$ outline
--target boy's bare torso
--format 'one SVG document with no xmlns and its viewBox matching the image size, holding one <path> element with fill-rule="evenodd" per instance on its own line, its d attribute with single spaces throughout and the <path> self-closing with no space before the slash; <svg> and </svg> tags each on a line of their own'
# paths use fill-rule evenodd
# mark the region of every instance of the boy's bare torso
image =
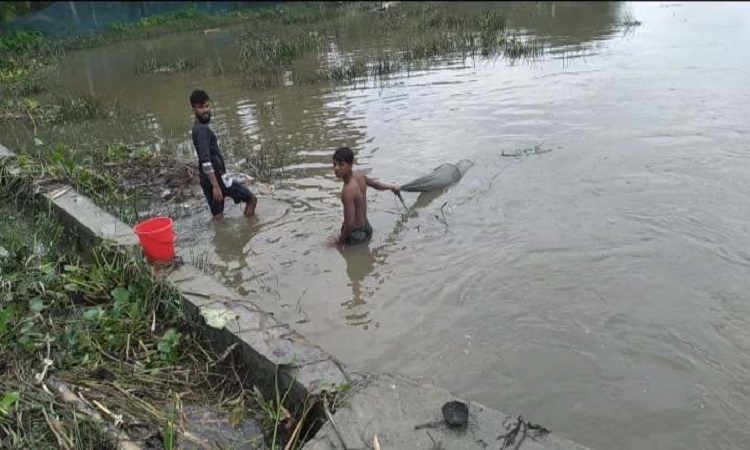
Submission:
<svg viewBox="0 0 750 450">
<path fill-rule="evenodd" d="M 354 221 L 351 225 L 353 228 L 362 227 L 368 223 L 367 214 L 367 207 L 366 196 L 367 184 L 364 174 L 353 172 L 350 180 L 343 187 L 341 195 L 341 201 L 345 208 L 347 207 L 347 198 L 351 198 L 354 209 Z"/>
</svg>

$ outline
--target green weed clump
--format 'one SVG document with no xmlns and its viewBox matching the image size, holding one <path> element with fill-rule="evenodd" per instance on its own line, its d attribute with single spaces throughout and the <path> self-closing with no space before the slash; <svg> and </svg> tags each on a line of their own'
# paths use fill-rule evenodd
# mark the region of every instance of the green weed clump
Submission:
<svg viewBox="0 0 750 450">
<path fill-rule="evenodd" d="M 32 31 L 17 31 L 0 35 L 0 95 L 6 98 L 32 95 L 43 91 L 46 87 L 46 77 L 54 68 L 62 53 L 61 48 L 45 39 L 40 32 Z"/>
</svg>

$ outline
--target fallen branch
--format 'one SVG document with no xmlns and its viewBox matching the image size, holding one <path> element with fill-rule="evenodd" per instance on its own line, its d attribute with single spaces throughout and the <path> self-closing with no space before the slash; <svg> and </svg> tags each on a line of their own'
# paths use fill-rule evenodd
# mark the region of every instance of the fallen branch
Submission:
<svg viewBox="0 0 750 450">
<path fill-rule="evenodd" d="M 346 443 L 338 429 L 338 428 L 329 409 L 327 400 L 324 396 L 324 410 L 328 419 L 330 422 L 337 436 L 341 442 L 344 450 L 348 450 Z"/>
<path fill-rule="evenodd" d="M 48 415 L 46 409 L 42 409 L 43 414 L 46 422 L 51 431 L 55 437 L 61 449 L 66 450 L 75 448 L 72 442 L 64 433 L 61 429 L 58 428 L 62 426 L 62 423 L 56 420 L 51 420 Z"/>
<path fill-rule="evenodd" d="M 515 425 L 505 434 L 498 437 L 498 440 L 503 439 L 503 444 L 501 449 L 509 448 L 509 446 L 515 443 L 514 450 L 518 449 L 526 435 L 524 423 L 522 416 L 518 415 Z M 508 428 L 504 422 L 504 426 L 507 430 Z M 521 435 L 520 439 L 518 439 L 519 432 Z"/>
<path fill-rule="evenodd" d="M 541 145 L 537 145 L 532 148 L 521 149 L 516 151 L 512 153 L 503 151 L 501 151 L 501 157 L 513 157 L 520 158 L 521 156 L 532 155 L 537 155 L 547 153 L 553 151 L 550 149 L 545 149 L 540 146 Z"/>
<path fill-rule="evenodd" d="M 447 201 L 442 204 L 440 210 L 442 217 L 442 221 L 438 215 L 435 215 L 435 218 L 439 221 L 440 221 L 447 227 L 449 227 L 446 216 L 445 215 L 444 208 L 449 205 Z"/>
<path fill-rule="evenodd" d="M 25 108 L 26 113 L 28 118 L 32 124 L 33 128 L 33 133 L 35 137 L 37 134 L 37 126 L 32 114 L 29 108 Z"/>
<path fill-rule="evenodd" d="M 37 384 L 41 384 L 46 376 L 49 369 L 53 364 L 53 360 L 50 359 L 51 354 L 51 350 L 49 337 L 47 337 L 47 343 L 46 341 L 47 351 L 47 355 L 43 362 L 44 366 L 42 372 L 34 375 L 34 379 Z"/>
<path fill-rule="evenodd" d="M 50 376 L 44 384 L 45 389 L 49 385 L 49 389 L 44 390 L 50 392 L 57 398 L 66 404 L 72 405 L 75 411 L 82 413 L 95 422 L 101 425 L 106 433 L 112 440 L 117 442 L 117 450 L 142 450 L 144 447 L 131 440 L 125 431 L 118 430 L 117 427 L 112 425 L 105 421 L 99 412 L 89 407 L 83 399 L 78 396 L 63 382 Z M 52 424 L 48 421 L 51 429 L 59 441 L 65 437 L 59 436 Z"/>
<path fill-rule="evenodd" d="M 307 416 L 312 409 L 315 403 L 310 402 L 308 403 L 306 402 L 305 408 L 294 429 L 284 450 L 292 450 L 298 442 L 303 425 Z"/>
<path fill-rule="evenodd" d="M 515 443 L 512 450 L 518 450 L 526 437 L 528 436 L 534 440 L 540 442 L 549 434 L 549 430 L 542 426 L 524 421 L 523 417 L 520 414 L 516 419 L 515 425 L 509 429 L 507 424 L 508 418 L 503 422 L 503 427 L 510 430 L 497 438 L 498 440 L 503 439 L 503 444 L 500 450 L 508 448 Z"/>
</svg>

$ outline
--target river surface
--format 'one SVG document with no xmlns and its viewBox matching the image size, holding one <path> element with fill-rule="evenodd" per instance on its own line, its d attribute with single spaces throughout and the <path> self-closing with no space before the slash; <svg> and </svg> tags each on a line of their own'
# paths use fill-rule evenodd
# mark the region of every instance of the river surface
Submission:
<svg viewBox="0 0 750 450">
<path fill-rule="evenodd" d="M 249 221 L 240 217 L 241 208 L 228 203 L 225 223 L 211 224 L 207 209 L 178 221 L 179 246 L 186 258 L 204 256 L 214 264 L 216 275 L 357 370 L 400 372 L 429 379 L 456 393 L 505 412 L 517 413 L 594 449 L 746 449 L 750 440 L 750 150 L 746 118 L 750 116 L 750 5 L 746 3 L 631 3 L 602 6 L 571 3 L 553 3 L 513 25 L 523 32 L 542 37 L 554 45 L 552 53 L 537 62 L 446 61 L 428 70 L 393 76 L 388 83 L 354 86 L 310 85 L 251 90 L 222 66 L 233 62 L 231 32 L 194 33 L 69 54 L 60 80 L 68 87 L 145 110 L 154 133 L 167 148 L 193 159 L 188 98 L 193 87 L 207 89 L 214 105 L 213 125 L 229 161 L 240 163 L 250 149 L 283 147 L 297 155 L 273 189 L 250 183 L 259 194 L 258 217 Z M 404 183 L 443 163 L 469 158 L 476 164 L 459 184 L 432 198 L 405 193 L 408 214 L 391 193 L 368 191 L 369 214 L 375 233 L 370 246 L 341 251 L 326 249 L 325 241 L 339 229 L 342 213 L 330 159 L 333 149 L 343 144 L 355 148 L 359 168 L 386 182 Z M 182 52 L 200 62 L 195 72 L 135 77 L 132 67 L 148 55 L 174 55 Z M 643 24 L 626 31 L 615 25 L 627 12 Z"/>
</svg>

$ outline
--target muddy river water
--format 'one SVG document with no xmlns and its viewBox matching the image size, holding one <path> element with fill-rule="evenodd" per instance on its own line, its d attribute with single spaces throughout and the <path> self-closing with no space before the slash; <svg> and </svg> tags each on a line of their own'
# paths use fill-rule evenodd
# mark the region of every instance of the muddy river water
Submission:
<svg viewBox="0 0 750 450">
<path fill-rule="evenodd" d="M 224 223 L 212 224 L 206 208 L 177 222 L 182 255 L 209 259 L 216 275 L 356 369 L 373 372 L 394 371 L 427 378 L 456 393 L 509 413 L 519 413 L 587 446 L 604 449 L 747 448 L 750 438 L 750 161 L 749 135 L 750 5 L 743 3 L 645 3 L 605 5 L 555 3 L 512 25 L 553 43 L 552 52 L 537 62 L 446 61 L 429 70 L 393 76 L 387 84 L 291 86 L 259 90 L 245 87 L 240 78 L 220 68 L 233 62 L 231 32 L 193 33 L 68 54 L 60 79 L 69 88 L 146 110 L 153 131 L 170 150 L 194 159 L 189 133 L 191 118 L 187 97 L 194 87 L 206 89 L 213 98 L 215 128 L 229 160 L 240 163 L 249 149 L 282 147 L 297 154 L 273 189 L 250 183 L 259 194 L 258 217 L 247 222 L 233 204 Z M 343 214 L 330 162 L 331 150 L 343 144 L 356 149 L 358 166 L 386 182 L 404 183 L 443 163 L 469 158 L 476 164 L 459 184 L 433 197 L 405 194 L 409 212 L 388 192 L 368 192 L 369 214 L 375 233 L 370 246 L 339 251 L 325 248 L 326 239 L 337 231 Z M 171 55 L 183 53 L 201 63 L 192 73 L 134 76 L 133 66 L 147 55 Z M 643 24 L 628 31 L 614 25 L 627 14 Z"/>
</svg>

